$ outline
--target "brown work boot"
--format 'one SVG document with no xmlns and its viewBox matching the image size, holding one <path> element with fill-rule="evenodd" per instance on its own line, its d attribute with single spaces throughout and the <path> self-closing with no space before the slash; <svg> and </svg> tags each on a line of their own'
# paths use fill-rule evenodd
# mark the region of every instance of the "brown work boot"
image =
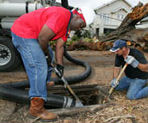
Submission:
<svg viewBox="0 0 148 123">
<path fill-rule="evenodd" d="M 44 100 L 43 99 L 38 97 L 35 97 L 31 99 L 31 103 L 29 111 L 32 116 L 42 118 L 40 119 L 47 120 L 53 120 L 57 119 L 57 115 L 53 113 L 48 112 L 44 107 Z"/>
</svg>

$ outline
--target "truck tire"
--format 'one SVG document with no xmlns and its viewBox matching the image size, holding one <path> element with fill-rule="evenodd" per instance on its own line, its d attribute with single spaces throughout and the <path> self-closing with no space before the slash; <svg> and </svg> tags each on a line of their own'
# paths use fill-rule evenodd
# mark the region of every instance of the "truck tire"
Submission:
<svg viewBox="0 0 148 123">
<path fill-rule="evenodd" d="M 0 72 L 7 72 L 11 71 L 20 66 L 21 62 L 21 59 L 18 52 L 17 51 L 14 47 L 10 38 L 4 37 L 0 37 Z"/>
</svg>

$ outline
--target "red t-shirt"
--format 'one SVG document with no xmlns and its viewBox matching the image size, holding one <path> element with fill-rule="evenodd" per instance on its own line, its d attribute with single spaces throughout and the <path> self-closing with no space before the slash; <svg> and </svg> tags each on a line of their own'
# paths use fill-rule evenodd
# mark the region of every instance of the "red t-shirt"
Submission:
<svg viewBox="0 0 148 123">
<path fill-rule="evenodd" d="M 65 41 L 67 40 L 67 36 L 66 35 L 67 29 L 69 22 L 71 14 L 70 11 L 62 7 L 60 7 L 52 6 L 54 7 L 42 8 L 29 13 L 23 15 L 16 20 L 11 28 L 11 31 L 15 34 L 20 37 L 25 38 L 37 39 L 40 32 L 44 24 L 46 24 L 56 35 L 50 40 L 55 40 L 59 38 L 61 38 Z"/>
</svg>

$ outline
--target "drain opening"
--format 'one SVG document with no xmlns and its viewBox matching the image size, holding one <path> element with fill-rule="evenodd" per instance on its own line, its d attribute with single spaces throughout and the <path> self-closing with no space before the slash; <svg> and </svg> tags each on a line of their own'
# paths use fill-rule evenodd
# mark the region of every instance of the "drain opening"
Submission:
<svg viewBox="0 0 148 123">
<path fill-rule="evenodd" d="M 108 89 L 102 86 L 99 86 L 95 84 L 96 85 L 71 85 L 71 87 L 72 89 L 79 98 L 85 107 L 86 106 L 100 104 L 104 104 L 104 101 L 107 95 L 108 94 L 104 92 L 109 92 L 106 90 Z M 62 86 L 56 86 L 48 88 L 48 93 L 52 94 L 56 94 L 69 97 L 75 100 L 68 91 L 67 89 Z M 49 107 L 47 108 L 51 108 L 53 107 Z"/>
</svg>

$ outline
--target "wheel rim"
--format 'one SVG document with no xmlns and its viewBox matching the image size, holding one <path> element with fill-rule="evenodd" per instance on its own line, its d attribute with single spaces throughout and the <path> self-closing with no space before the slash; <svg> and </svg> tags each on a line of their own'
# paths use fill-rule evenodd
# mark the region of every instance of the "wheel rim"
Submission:
<svg viewBox="0 0 148 123">
<path fill-rule="evenodd" d="M 0 66 L 6 65 L 6 64 L 10 62 L 11 58 L 11 53 L 8 47 L 4 45 L 0 44 Z"/>
</svg>

